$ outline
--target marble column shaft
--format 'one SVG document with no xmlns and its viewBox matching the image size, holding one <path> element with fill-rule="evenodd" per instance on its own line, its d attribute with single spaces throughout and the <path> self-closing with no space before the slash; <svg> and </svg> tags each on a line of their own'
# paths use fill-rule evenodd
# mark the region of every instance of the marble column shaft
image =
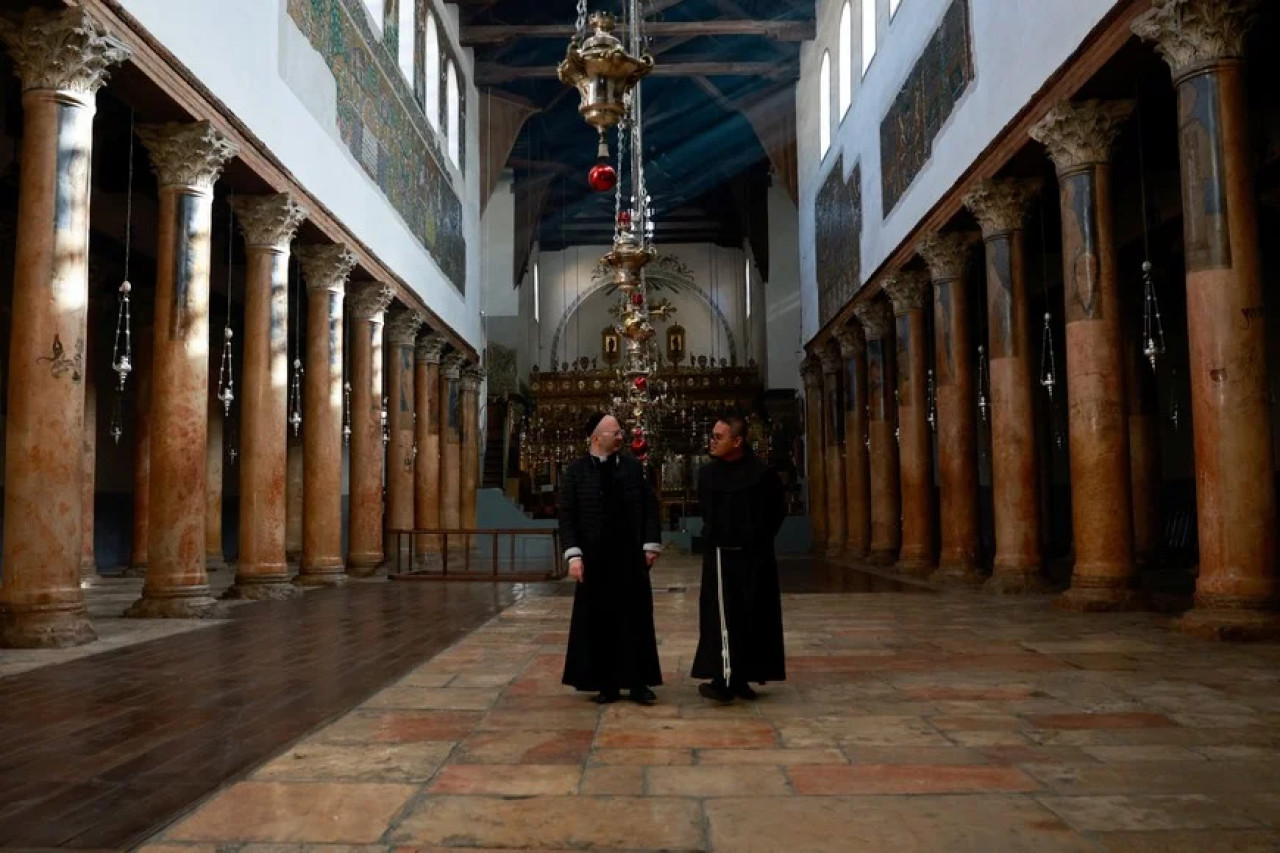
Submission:
<svg viewBox="0 0 1280 853">
<path fill-rule="evenodd" d="M 461 457 L 462 409 L 460 378 L 466 363 L 465 357 L 456 352 L 451 352 L 442 360 L 440 389 L 441 399 L 441 527 L 446 530 L 455 530 L 461 527 Z M 458 536 L 448 539 L 448 549 L 452 552 L 463 546 Z"/>
<path fill-rule="evenodd" d="M 411 530 L 415 527 L 414 502 L 415 471 L 414 414 L 415 400 L 414 377 L 415 338 L 424 319 L 413 309 L 400 309 L 390 314 L 384 333 L 388 347 L 388 426 L 390 438 L 387 448 L 387 509 L 385 522 L 387 530 Z M 397 559 L 390 549 L 400 547 L 399 566 L 403 571 L 413 569 L 406 562 L 411 544 L 407 536 L 391 536 L 388 543 L 388 560 Z"/>
<path fill-rule="evenodd" d="M 414 474 L 415 497 L 414 502 L 414 526 L 421 529 L 441 528 L 441 467 L 440 366 L 446 344 L 444 337 L 429 333 L 418 340 L 415 350 L 414 385 L 415 425 L 416 444 L 418 451 Z M 416 538 L 415 550 L 422 560 L 440 552 L 442 542 L 439 536 L 424 535 Z"/>
<path fill-rule="evenodd" d="M 975 407 L 976 385 L 971 328 L 969 260 L 979 236 L 970 233 L 930 234 L 916 248 L 928 265 L 933 288 L 935 359 L 936 438 L 938 451 L 940 506 L 939 513 L 940 535 L 939 569 L 930 578 L 935 581 L 968 584 L 982 583 L 983 577 L 977 567 L 979 534 L 978 515 L 977 427 Z"/>
<path fill-rule="evenodd" d="M 364 282 L 354 287 L 347 300 L 352 324 L 350 363 L 351 409 L 349 530 L 348 537 L 348 572 L 355 576 L 371 576 L 383 562 L 383 485 L 384 455 L 381 437 L 381 402 L 383 391 L 383 345 L 385 313 L 395 293 L 390 286 L 376 282 Z"/>
<path fill-rule="evenodd" d="M 845 435 L 844 452 L 845 470 L 844 474 L 846 519 L 845 555 L 859 559 L 864 558 L 870 553 L 871 537 L 869 457 L 866 439 L 868 425 L 867 414 L 867 388 L 866 341 L 860 324 L 854 322 L 834 330 L 833 334 L 839 346 L 844 369 L 844 411 Z"/>
<path fill-rule="evenodd" d="M 1132 31 L 1155 44 L 1171 68 L 1178 98 L 1192 413 L 1194 432 L 1200 565 L 1194 609 L 1181 620 L 1180 627 L 1197 635 L 1222 639 L 1277 634 L 1277 512 L 1267 360 L 1267 337 L 1263 271 L 1258 228 L 1258 204 L 1244 62 L 1245 37 L 1265 5 L 1259 0 L 1153 0 L 1152 9 L 1136 20 Z"/>
<path fill-rule="evenodd" d="M 896 435 L 897 408 L 894 391 L 897 384 L 893 336 L 893 316 L 886 301 L 878 301 L 857 306 L 855 316 L 863 328 L 867 346 L 867 398 L 869 402 L 868 433 L 869 445 L 871 540 L 869 560 L 874 563 L 888 565 L 896 561 L 902 544 L 899 448 Z"/>
<path fill-rule="evenodd" d="M 211 387 L 207 408 L 207 424 L 205 469 L 206 473 L 205 510 L 206 571 L 217 571 L 226 567 L 222 537 L 223 518 L 224 436 L 224 405 L 216 399 L 215 382 L 210 382 Z M 221 353 L 221 347 L 211 347 L 211 352 Z M 215 337 L 221 337 L 223 330 L 218 330 Z M 211 376 L 214 369 L 211 365 Z"/>
<path fill-rule="evenodd" d="M 296 569 L 301 561 L 303 545 L 303 518 L 305 491 L 304 460 L 304 448 L 301 434 L 295 436 L 290 425 L 286 439 L 286 523 L 285 527 L 286 561 Z"/>
<path fill-rule="evenodd" d="M 1031 136 L 1044 144 L 1057 169 L 1062 222 L 1068 415 L 1075 562 L 1069 590 L 1056 601 L 1059 607 L 1076 610 L 1106 610 L 1129 607 L 1135 603 L 1128 419 L 1124 383 L 1124 335 L 1112 217 L 1110 157 L 1112 146 L 1134 108 L 1131 101 L 1086 101 L 1060 103 L 1030 130 Z"/>
<path fill-rule="evenodd" d="M 806 477 L 808 489 L 808 509 L 813 539 L 812 546 L 814 553 L 825 554 L 827 537 L 826 490 L 826 475 L 823 420 L 823 378 L 821 364 L 817 356 L 810 354 L 801 363 L 801 372 L 805 389 L 806 436 Z"/>
<path fill-rule="evenodd" d="M 109 36 L 79 7 L 56 12 L 30 9 L 19 23 L 0 21 L 0 33 L 22 83 L 23 128 L 18 179 L 18 214 L 7 391 L 3 557 L 3 573 L 0 577 L 0 647 L 63 647 L 92 642 L 97 637 L 88 620 L 80 586 L 83 441 L 85 406 L 84 364 L 87 327 L 90 175 L 96 93 L 105 81 L 107 68 L 128 58 L 128 50 Z"/>
<path fill-rule="evenodd" d="M 985 248 L 992 443 L 992 476 L 996 549 L 992 575 L 984 587 L 996 593 L 1033 592 L 1043 590 L 1038 455 L 1034 424 L 1033 379 L 1038 352 L 1033 351 L 1030 330 L 1024 232 L 1026 209 L 1039 190 L 1039 182 L 997 178 L 979 183 L 963 200 L 981 224 Z"/>
<path fill-rule="evenodd" d="M 246 245 L 243 364 L 240 394 L 240 443 L 239 552 L 235 585 L 227 592 L 228 597 L 255 599 L 285 599 L 301 594 L 292 584 L 286 555 L 288 394 L 290 376 L 288 298 L 290 244 L 306 213 L 287 193 L 261 196 L 236 196 L 232 202 Z"/>
<path fill-rule="evenodd" d="M 95 511 L 97 440 L 97 392 L 92 376 L 92 371 L 87 369 L 85 380 L 84 427 L 82 434 L 82 474 L 81 553 L 80 570 L 82 578 L 92 579 L 97 577 L 97 570 L 94 538 L 95 530 Z"/>
<path fill-rule="evenodd" d="M 342 551 L 342 494 L 343 348 L 343 303 L 347 278 L 356 263 L 356 257 L 342 245 L 299 246 L 298 256 L 308 294 L 303 447 L 304 464 L 303 513 L 303 548 L 299 574 L 294 582 L 304 585 L 333 585 L 346 581 L 345 563 Z"/>
<path fill-rule="evenodd" d="M 461 465 L 460 526 L 466 529 L 475 529 L 477 517 L 477 491 L 479 487 L 481 441 L 479 425 L 479 392 L 484 376 L 483 370 L 473 366 L 463 371 L 460 380 L 461 408 Z"/>
<path fill-rule="evenodd" d="M 829 557 L 842 555 L 846 545 L 845 466 L 843 434 L 844 430 L 843 379 L 843 362 L 838 345 L 833 339 L 818 351 L 823 376 L 823 421 L 827 524 L 826 553 Z"/>
<path fill-rule="evenodd" d="M 898 569 L 908 574 L 929 575 L 935 571 L 934 541 L 936 537 L 936 499 L 934 490 L 932 438 L 928 420 L 928 368 L 926 308 L 931 306 L 932 294 L 928 275 L 921 271 L 902 271 L 886 278 L 884 289 L 893 306 L 895 316 L 898 387 L 899 454 L 902 512 L 902 540 L 898 563 Z"/>
<path fill-rule="evenodd" d="M 206 459 L 209 331 L 210 245 L 213 187 L 225 162 L 236 155 L 237 147 L 207 122 L 139 126 L 137 133 L 149 152 L 159 185 L 154 354 L 152 372 L 149 563 L 142 596 L 125 614 L 132 617 L 197 617 L 217 615 L 221 610 L 210 595 L 205 564 Z"/>
<path fill-rule="evenodd" d="M 133 445 L 134 449 L 133 472 L 131 553 L 125 575 L 143 577 L 149 564 L 150 472 L 151 369 L 153 358 L 154 327 L 148 326 L 134 332 L 135 345 L 131 383 L 135 383 L 133 395 Z"/>
</svg>

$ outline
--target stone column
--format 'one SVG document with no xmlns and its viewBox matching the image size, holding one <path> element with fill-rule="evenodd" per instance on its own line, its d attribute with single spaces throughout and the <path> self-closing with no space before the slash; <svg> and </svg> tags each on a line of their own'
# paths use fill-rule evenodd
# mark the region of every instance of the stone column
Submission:
<svg viewBox="0 0 1280 853">
<path fill-rule="evenodd" d="M 82 579 L 93 579 L 98 577 L 94 544 L 95 520 L 94 507 L 96 480 L 97 394 L 92 377 L 93 372 L 86 364 L 84 415 L 84 428 L 82 432 L 82 478 L 81 549 L 80 574 Z"/>
<path fill-rule="evenodd" d="M 460 380 L 461 410 L 461 493 L 460 500 L 461 512 L 460 526 L 466 529 L 475 529 L 477 517 L 477 492 L 479 488 L 481 446 L 479 424 L 479 392 L 485 373 L 479 366 L 472 366 L 463 371 Z"/>
<path fill-rule="evenodd" d="M 342 549 L 342 450 L 341 435 L 343 416 L 343 302 L 347 277 L 356 264 L 355 256 L 343 245 L 300 246 L 298 256 L 308 294 L 304 412 L 303 548 L 299 574 L 294 582 L 306 586 L 341 584 L 347 580 Z"/>
<path fill-rule="evenodd" d="M 929 576 L 938 568 L 933 549 L 936 532 L 932 442 L 928 420 L 927 351 L 925 310 L 931 299 L 929 276 L 923 272 L 911 270 L 895 273 L 886 279 L 884 289 L 893 306 L 896 330 L 899 443 L 902 514 L 902 541 L 897 568 L 905 574 Z"/>
<path fill-rule="evenodd" d="M 446 530 L 454 530 L 461 527 L 461 430 L 462 425 L 460 377 L 467 360 L 458 352 L 451 352 L 443 358 L 441 369 L 441 512 L 441 527 Z M 450 552 L 460 547 L 462 543 L 455 537 L 448 541 Z"/>
<path fill-rule="evenodd" d="M 301 561 L 303 542 L 303 513 L 305 490 L 303 439 L 301 435 L 294 436 L 291 426 L 286 436 L 286 520 L 285 535 L 287 563 L 296 569 Z"/>
<path fill-rule="evenodd" d="M 1160 491 L 1162 483 L 1161 444 L 1158 397 L 1155 375 L 1143 353 L 1141 339 L 1130 335 L 1125 341 L 1126 389 L 1130 451 L 1130 479 L 1133 509 L 1134 560 L 1136 571 L 1155 568 L 1159 556 L 1161 536 Z"/>
<path fill-rule="evenodd" d="M 107 68 L 127 58 L 129 52 L 102 30 L 80 7 L 57 12 L 30 9 L 19 24 L 0 19 L 0 33 L 22 82 L 24 124 L 18 181 L 18 214 L 7 391 L 3 557 L 3 573 L 0 577 L 0 647 L 67 647 L 97 639 L 87 617 L 80 586 L 83 443 L 85 410 L 84 363 L 87 322 L 90 176 L 96 91 L 105 83 Z"/>
<path fill-rule="evenodd" d="M 893 323 L 891 311 L 883 300 L 856 306 L 855 316 L 863 328 L 867 346 L 867 398 L 869 403 L 868 430 L 870 469 L 870 496 L 871 538 L 869 561 L 882 566 L 896 562 L 902 544 L 899 448 L 896 433 L 897 406 L 895 402 L 896 372 L 893 355 Z"/>
<path fill-rule="evenodd" d="M 939 567 L 930 580 L 947 583 L 978 584 L 984 580 L 976 565 L 979 538 L 977 505 L 978 501 L 976 398 L 968 269 L 971 247 L 979 240 L 975 233 L 930 234 L 916 248 L 926 262 L 933 285 L 936 419 L 940 492 L 940 550 Z"/>
<path fill-rule="evenodd" d="M 833 557 L 843 554 L 846 539 L 845 462 L 842 435 L 844 428 L 842 381 L 843 365 L 838 344 L 834 341 L 830 341 L 817 352 L 821 363 L 823 380 L 823 425 L 827 523 L 826 554 Z"/>
<path fill-rule="evenodd" d="M 1194 609 L 1180 620 L 1182 629 L 1205 637 L 1236 638 L 1275 634 L 1278 625 L 1272 612 L 1277 596 L 1277 514 L 1267 368 L 1267 341 L 1256 191 L 1243 55 L 1246 34 L 1264 4 L 1258 0 L 1153 0 L 1152 9 L 1133 23 L 1133 31 L 1142 38 L 1154 41 L 1173 71 L 1178 99 L 1190 365 L 1195 448 L 1200 566 Z"/>
<path fill-rule="evenodd" d="M 444 337 L 429 333 L 418 341 L 415 352 L 414 386 L 415 432 L 418 455 L 415 462 L 414 477 L 415 496 L 414 503 L 414 526 L 421 529 L 441 528 L 441 488 L 440 473 L 441 449 L 440 364 L 446 344 Z M 431 563 L 440 552 L 441 542 L 439 536 L 421 536 L 416 539 L 415 549 L 423 568 Z"/>
<path fill-rule="evenodd" d="M 979 183 L 963 200 L 982 226 L 987 274 L 988 348 L 991 402 L 993 495 L 996 548 L 993 571 L 984 588 L 997 593 L 1040 592 L 1046 588 L 1041 568 L 1041 529 L 1037 447 L 1035 435 L 1033 397 L 1033 371 L 1037 369 L 1030 333 L 1024 238 L 1026 209 L 1039 190 L 1038 182 L 996 178 Z"/>
<path fill-rule="evenodd" d="M 207 122 L 141 126 L 137 134 L 149 151 L 159 186 L 155 328 L 152 380 L 149 565 L 141 598 L 125 614 L 131 617 L 207 617 L 221 612 L 217 602 L 210 596 L 205 564 L 206 459 L 208 387 L 210 239 L 213 187 L 224 163 L 236 155 L 237 147 Z"/>
<path fill-rule="evenodd" d="M 288 194 L 236 197 L 232 202 L 246 245 L 243 367 L 240 394 L 240 520 L 236 582 L 226 593 L 229 598 L 260 599 L 285 599 L 301 594 L 291 583 L 286 553 L 288 389 L 290 376 L 288 352 L 289 329 L 288 302 L 290 244 L 306 213 Z"/>
<path fill-rule="evenodd" d="M 1112 145 L 1133 110 L 1133 102 L 1088 101 L 1055 105 L 1030 131 L 1032 137 L 1044 144 L 1057 169 L 1062 223 L 1069 439 L 1075 562 L 1070 589 L 1055 602 L 1064 609 L 1092 611 L 1126 608 L 1135 605 L 1129 439 L 1124 382 L 1124 339 L 1112 216 L 1110 161 Z"/>
<path fill-rule="evenodd" d="M 821 364 L 817 356 L 810 354 L 801 362 L 801 372 L 805 388 L 806 436 L 806 478 L 808 486 L 808 508 L 813 538 L 812 549 L 815 554 L 825 554 L 827 537 L 824 433 L 823 424 L 823 380 Z"/>
<path fill-rule="evenodd" d="M 131 555 L 124 574 L 131 577 L 145 577 L 149 561 L 150 477 L 150 457 L 151 383 L 153 352 L 154 327 L 144 327 L 134 334 L 136 343 L 131 381 L 133 385 L 134 440 Z"/>
<path fill-rule="evenodd" d="M 386 476 L 387 509 L 385 522 L 388 530 L 412 530 L 415 526 L 414 490 L 415 478 L 414 410 L 415 404 L 414 381 L 414 361 L 415 339 L 424 319 L 413 309 L 402 309 L 391 313 L 384 333 L 388 344 L 388 425 L 390 440 L 387 447 Z M 389 537 L 388 551 L 399 543 L 401 569 L 408 570 L 414 568 L 407 563 L 410 542 L 407 537 Z M 386 557 L 394 566 L 395 554 L 389 552 Z"/>
<path fill-rule="evenodd" d="M 835 329 L 833 334 L 839 346 L 845 374 L 844 384 L 845 468 L 844 472 L 846 519 L 845 555 L 859 559 L 865 558 L 870 552 L 871 535 L 869 458 L 865 438 L 867 434 L 867 392 L 866 341 L 861 327 L 857 322 Z"/>
<path fill-rule="evenodd" d="M 350 364 L 351 408 L 349 527 L 347 570 L 355 577 L 371 576 L 383 562 L 383 492 L 384 455 L 381 437 L 381 402 L 383 391 L 383 328 L 386 310 L 395 294 L 390 286 L 377 282 L 365 282 L 353 287 L 348 304 L 352 324 Z"/>
<path fill-rule="evenodd" d="M 207 571 L 215 571 L 226 568 L 222 539 L 223 505 L 223 487 L 224 409 L 213 390 L 215 383 L 210 381 L 211 390 L 208 398 L 207 413 L 208 430 L 206 439 L 205 468 L 206 472 L 205 489 L 205 563 Z M 220 353 L 221 348 L 212 346 L 212 340 L 210 350 Z M 216 333 L 215 339 L 221 337 L 222 329 Z"/>
</svg>

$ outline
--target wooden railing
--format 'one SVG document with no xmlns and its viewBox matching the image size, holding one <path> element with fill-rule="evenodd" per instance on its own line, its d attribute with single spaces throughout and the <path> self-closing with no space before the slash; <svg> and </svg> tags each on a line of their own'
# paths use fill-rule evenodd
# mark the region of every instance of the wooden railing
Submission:
<svg viewBox="0 0 1280 853">
<path fill-rule="evenodd" d="M 438 529 L 416 528 L 388 530 L 394 552 L 393 567 L 388 575 L 393 580 L 508 580 L 512 581 L 555 580 L 563 578 L 567 571 L 561 555 L 559 529 Z"/>
</svg>

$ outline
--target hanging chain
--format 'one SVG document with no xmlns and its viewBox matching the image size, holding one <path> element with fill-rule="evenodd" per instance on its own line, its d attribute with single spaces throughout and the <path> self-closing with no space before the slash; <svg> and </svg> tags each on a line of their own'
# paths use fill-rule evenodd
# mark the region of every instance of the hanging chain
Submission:
<svg viewBox="0 0 1280 853">
<path fill-rule="evenodd" d="M 936 432 L 937 422 L 937 408 L 935 375 L 934 371 L 931 367 L 927 372 L 927 421 L 931 431 Z"/>
<path fill-rule="evenodd" d="M 978 405 L 981 421 L 985 424 L 989 419 L 989 379 L 986 350 L 984 345 L 979 345 L 978 350 Z"/>
<path fill-rule="evenodd" d="M 350 382 L 345 382 L 343 387 L 344 397 L 344 417 L 342 433 L 344 446 L 349 446 L 352 433 L 351 406 L 351 386 Z"/>
<path fill-rule="evenodd" d="M 387 397 L 383 396 L 381 401 L 380 420 L 381 437 L 384 448 L 389 444 L 390 439 L 390 435 L 388 423 L 388 408 L 389 402 Z"/>
<path fill-rule="evenodd" d="M 133 153 L 134 115 L 131 108 L 129 130 L 126 200 L 124 263 L 123 279 L 118 291 L 118 311 L 112 351 L 112 369 L 118 378 L 109 431 L 117 445 L 123 434 L 123 397 L 128 377 L 132 370 L 131 323 L 131 312 L 130 295 L 132 287 L 129 278 L 131 246 L 132 199 L 133 187 Z"/>
<path fill-rule="evenodd" d="M 300 323 L 302 309 L 301 296 L 301 276 L 295 258 L 294 262 L 295 284 L 294 288 L 296 309 L 295 318 L 298 322 L 293 323 L 294 354 L 290 387 L 290 409 L 289 422 L 293 429 L 295 439 L 299 434 L 302 423 L 301 379 L 303 372 L 303 365 L 300 356 L 298 327 Z"/>
<path fill-rule="evenodd" d="M 1044 315 L 1044 324 L 1042 336 L 1042 352 L 1040 372 L 1040 383 L 1046 390 L 1049 399 L 1052 403 L 1054 396 L 1054 389 L 1057 383 L 1056 362 L 1051 329 L 1051 313 L 1047 312 Z"/>
<path fill-rule="evenodd" d="M 1181 404 L 1179 386 L 1176 369 L 1171 369 L 1170 374 L 1170 393 L 1169 422 L 1174 432 L 1179 432 L 1181 424 Z"/>
<path fill-rule="evenodd" d="M 412 426 L 412 444 L 409 453 L 405 455 L 404 466 L 406 471 L 413 470 L 414 463 L 418 454 L 417 437 L 417 432 L 416 428 L 417 420 L 417 411 L 411 412 Z"/>
<path fill-rule="evenodd" d="M 224 343 L 221 358 L 217 397 L 222 402 L 224 418 L 229 418 L 234 395 L 233 358 L 232 341 L 234 333 L 231 326 L 232 294 L 233 281 L 232 276 L 232 263 L 234 232 L 234 215 L 229 196 L 228 198 L 228 235 L 226 281 L 227 295 L 227 308 L 224 329 Z"/>
<path fill-rule="evenodd" d="M 577 16 L 575 28 L 575 32 L 577 37 L 581 38 L 585 33 L 587 22 L 587 4 L 586 0 L 578 0 L 577 7 Z"/>
<path fill-rule="evenodd" d="M 1137 118 L 1140 195 L 1144 257 L 1141 265 L 1143 285 L 1143 353 L 1154 372 L 1159 357 L 1165 353 L 1165 342 L 1157 294 L 1152 273 L 1153 266 L 1150 260 L 1148 205 L 1146 182 L 1145 151 L 1141 109 L 1139 105 Z"/>
</svg>

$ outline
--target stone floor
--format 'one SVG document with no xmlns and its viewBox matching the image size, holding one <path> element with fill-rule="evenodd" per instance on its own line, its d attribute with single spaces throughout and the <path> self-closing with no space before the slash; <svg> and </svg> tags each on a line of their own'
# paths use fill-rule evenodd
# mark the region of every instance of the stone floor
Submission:
<svg viewBox="0 0 1280 853">
<path fill-rule="evenodd" d="M 1079 615 L 1052 610 L 1047 599 L 994 598 L 968 592 L 925 594 L 874 576 L 824 568 L 806 576 L 846 577 L 847 593 L 785 595 L 789 681 L 764 687 L 759 701 L 719 707 L 701 700 L 687 674 L 696 639 L 697 571 L 691 559 L 666 559 L 655 572 L 655 604 L 666 683 L 654 708 L 624 703 L 601 708 L 559 685 L 570 599 L 560 595 L 525 597 L 347 714 L 305 737 L 155 834 L 147 853 L 299 850 L 335 844 L 369 850 L 467 848 L 765 851 L 1280 851 L 1280 645 L 1233 646 L 1205 643 L 1169 631 L 1169 617 L 1146 613 Z"/>
</svg>

